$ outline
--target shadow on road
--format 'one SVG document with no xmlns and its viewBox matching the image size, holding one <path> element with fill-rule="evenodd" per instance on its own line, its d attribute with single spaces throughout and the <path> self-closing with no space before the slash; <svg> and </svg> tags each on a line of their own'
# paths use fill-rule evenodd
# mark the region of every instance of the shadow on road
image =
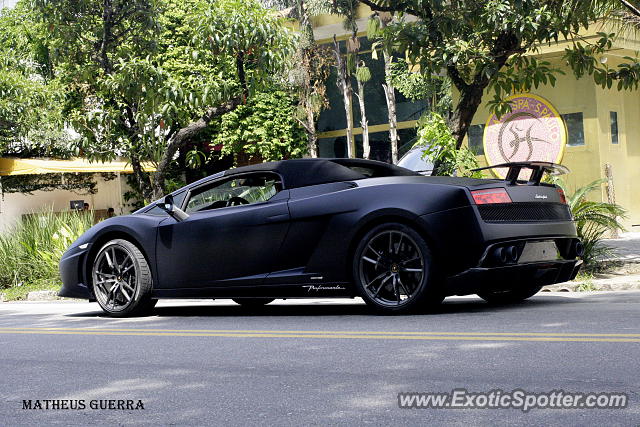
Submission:
<svg viewBox="0 0 640 427">
<path fill-rule="evenodd" d="M 289 300 L 283 304 L 281 299 L 267 306 L 256 308 L 249 308 L 238 305 L 230 301 L 228 305 L 215 304 L 209 305 L 198 304 L 194 305 L 160 306 L 155 308 L 150 317 L 233 317 L 256 316 L 262 317 L 315 316 L 378 316 L 375 312 L 359 300 L 354 300 L 352 304 L 341 301 L 333 304 L 329 301 L 315 302 L 311 303 L 301 299 L 299 304 Z M 415 316 L 432 316 L 452 314 L 477 313 L 485 312 L 490 313 L 518 310 L 530 310 L 546 306 L 551 306 L 581 301 L 574 298 L 569 298 L 557 295 L 549 296 L 543 294 L 532 299 L 520 303 L 508 305 L 492 305 L 474 297 L 449 299 L 435 309 L 428 312 L 413 314 Z M 71 313 L 64 315 L 68 317 L 109 317 L 100 311 L 93 311 L 80 313 Z"/>
</svg>

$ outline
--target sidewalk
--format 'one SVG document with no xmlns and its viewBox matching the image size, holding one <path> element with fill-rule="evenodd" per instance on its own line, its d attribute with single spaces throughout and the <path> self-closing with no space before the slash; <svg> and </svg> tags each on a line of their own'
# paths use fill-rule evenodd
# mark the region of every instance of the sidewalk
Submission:
<svg viewBox="0 0 640 427">
<path fill-rule="evenodd" d="M 611 247 L 614 249 L 613 260 L 634 263 L 640 263 L 640 232 L 628 232 L 620 234 L 620 238 L 616 239 L 606 239 L 601 242 L 606 245 Z"/>
<path fill-rule="evenodd" d="M 544 291 L 611 291 L 636 290 L 640 289 L 640 232 L 629 232 L 621 234 L 619 239 L 606 239 L 602 242 L 613 249 L 612 257 L 604 261 L 614 261 L 624 263 L 611 271 L 595 273 L 582 278 L 579 275 L 578 279 L 570 282 L 560 283 L 546 287 Z"/>
</svg>

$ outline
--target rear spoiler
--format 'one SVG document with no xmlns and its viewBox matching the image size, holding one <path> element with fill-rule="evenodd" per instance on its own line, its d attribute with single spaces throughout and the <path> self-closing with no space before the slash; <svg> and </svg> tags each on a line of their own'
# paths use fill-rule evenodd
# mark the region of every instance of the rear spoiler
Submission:
<svg viewBox="0 0 640 427">
<path fill-rule="evenodd" d="M 566 174 L 571 171 L 565 166 L 549 162 L 529 161 L 524 161 L 522 162 L 516 162 L 499 164 L 475 169 L 472 171 L 478 171 L 499 168 L 507 168 L 509 169 L 505 179 L 510 185 L 516 185 L 518 182 L 518 178 L 522 169 L 528 169 L 532 170 L 531 176 L 527 182 L 527 185 L 539 185 L 545 173 L 554 176 Z"/>
</svg>

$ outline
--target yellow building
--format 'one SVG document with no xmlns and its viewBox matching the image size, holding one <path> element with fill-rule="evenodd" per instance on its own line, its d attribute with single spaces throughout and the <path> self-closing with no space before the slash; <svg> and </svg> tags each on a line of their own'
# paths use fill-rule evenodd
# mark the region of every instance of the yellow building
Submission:
<svg viewBox="0 0 640 427">
<path fill-rule="evenodd" d="M 562 57 L 566 43 L 561 42 L 555 45 L 541 47 L 537 56 L 564 70 L 566 75 L 559 75 L 555 86 L 541 86 L 531 91 L 531 95 L 541 98 L 557 110 L 567 129 L 566 140 L 560 162 L 570 168 L 571 173 L 564 178 L 570 190 L 607 177 L 605 168 L 609 168 L 612 186 L 603 185 L 601 193 L 593 192 L 589 197 L 594 200 L 614 200 L 628 211 L 628 218 L 623 222 L 628 229 L 632 224 L 640 224 L 640 90 L 623 91 L 603 89 L 595 84 L 592 77 L 575 78 L 571 71 L 563 64 Z M 388 161 L 388 125 L 385 101 L 381 86 L 384 77 L 381 71 L 381 63 L 369 60 L 370 45 L 365 32 L 371 11 L 365 7 L 360 7 L 358 22 L 362 53 L 372 71 L 373 77 L 367 85 L 366 99 L 373 158 Z M 343 156 L 346 142 L 346 122 L 343 104 L 335 84 L 335 75 L 331 75 L 327 84 L 330 108 L 321 115 L 318 125 L 320 156 Z M 414 142 L 416 121 L 427 106 L 424 102 L 410 102 L 396 92 L 398 104 L 398 125 L 402 146 L 405 152 Z M 491 114 L 487 108 L 488 95 L 475 115 L 467 142 L 476 154 L 481 165 L 487 165 L 483 145 L 484 129 Z M 347 38 L 340 16 L 325 15 L 314 19 L 314 32 L 318 43 L 331 43 L 334 33 L 340 41 Z M 601 60 L 613 69 L 627 56 L 636 57 L 640 51 L 640 38 L 629 36 L 619 38 L 611 49 Z M 357 102 L 354 98 L 353 109 L 356 144 L 361 145 L 361 132 Z M 596 31 L 607 31 L 594 25 L 592 33 L 585 34 L 585 38 L 596 38 Z"/>
<path fill-rule="evenodd" d="M 541 86 L 530 92 L 546 100 L 563 116 L 567 132 L 567 138 L 561 162 L 572 171 L 564 179 L 571 190 L 599 179 L 607 179 L 606 167 L 609 167 L 612 187 L 603 184 L 600 195 L 594 192 L 590 195 L 591 200 L 603 201 L 614 200 L 628 211 L 628 218 L 623 222 L 628 229 L 632 224 L 640 224 L 640 90 L 618 91 L 615 86 L 611 89 L 603 89 L 595 84 L 592 77 L 576 78 L 563 62 L 562 57 L 566 42 L 543 47 L 537 57 L 565 71 L 565 75 L 559 75 L 555 86 Z M 486 106 L 487 96 L 475 116 L 467 139 L 482 165 L 487 165 L 482 146 L 483 128 L 491 115 Z M 611 50 L 601 58 L 612 69 L 622 62 L 625 56 L 635 57 L 640 51 L 640 40 L 619 38 Z"/>
</svg>

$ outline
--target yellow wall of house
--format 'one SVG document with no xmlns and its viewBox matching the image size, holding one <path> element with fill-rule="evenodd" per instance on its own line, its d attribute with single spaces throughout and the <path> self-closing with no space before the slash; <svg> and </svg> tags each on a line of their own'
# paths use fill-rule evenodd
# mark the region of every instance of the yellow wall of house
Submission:
<svg viewBox="0 0 640 427">
<path fill-rule="evenodd" d="M 595 85 L 591 77 L 575 78 L 570 70 L 565 70 L 567 74 L 559 76 L 555 86 L 540 86 L 529 91 L 548 100 L 562 114 L 583 112 L 585 145 L 581 146 L 566 146 L 564 156 L 561 163 L 570 169 L 571 173 L 563 178 L 571 192 L 579 187 L 605 177 L 605 163 L 612 165 L 615 200 L 628 211 L 628 218 L 623 222 L 628 229 L 633 224 L 640 224 L 640 91 L 618 91 L 615 87 L 611 89 L 603 89 Z M 485 124 L 490 114 L 486 104 L 492 95 L 488 93 L 473 120 L 472 124 Z M 618 112 L 618 123 L 619 143 L 615 145 L 611 143 L 610 111 Z M 599 194 L 596 190 L 590 194 L 590 199 L 598 201 L 607 201 L 607 190 L 604 184 Z M 609 59 L 609 65 L 614 67 L 620 61 L 615 57 Z M 561 68 L 561 62 L 556 58 L 545 58 Z M 484 156 L 477 156 L 481 165 L 487 165 Z"/>
</svg>

